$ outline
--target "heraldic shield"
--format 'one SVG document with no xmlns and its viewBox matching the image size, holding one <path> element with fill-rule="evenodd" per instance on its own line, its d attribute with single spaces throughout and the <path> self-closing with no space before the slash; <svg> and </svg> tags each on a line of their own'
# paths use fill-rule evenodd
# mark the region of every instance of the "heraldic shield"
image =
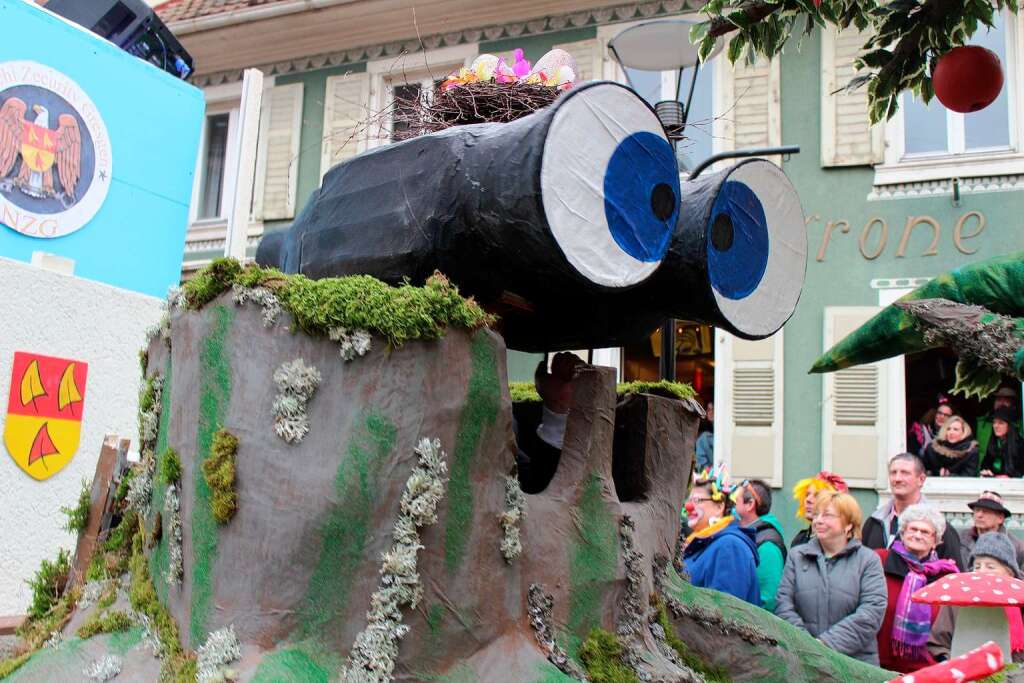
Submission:
<svg viewBox="0 0 1024 683">
<path fill-rule="evenodd" d="M 4 442 L 11 457 L 26 473 L 38 480 L 45 480 L 60 471 L 71 459 L 78 449 L 80 438 L 88 365 L 83 362 L 45 356 L 19 351 L 14 356 L 4 434 Z"/>
</svg>

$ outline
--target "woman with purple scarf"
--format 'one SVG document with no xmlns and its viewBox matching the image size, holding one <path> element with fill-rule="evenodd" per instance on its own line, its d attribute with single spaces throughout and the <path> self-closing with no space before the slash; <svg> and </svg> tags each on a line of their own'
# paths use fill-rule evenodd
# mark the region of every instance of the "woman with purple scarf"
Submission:
<svg viewBox="0 0 1024 683">
<path fill-rule="evenodd" d="M 946 529 L 945 519 L 939 511 L 930 505 L 916 504 L 906 508 L 899 516 L 899 537 L 889 548 L 876 550 L 882 562 L 887 585 L 888 601 L 884 619 L 878 634 L 878 649 L 881 668 L 907 674 L 934 663 L 927 649 L 929 633 L 938 611 L 931 606 L 910 601 L 911 595 L 920 588 L 947 574 L 957 572 L 958 568 L 952 560 L 938 558 L 935 550 Z"/>
</svg>

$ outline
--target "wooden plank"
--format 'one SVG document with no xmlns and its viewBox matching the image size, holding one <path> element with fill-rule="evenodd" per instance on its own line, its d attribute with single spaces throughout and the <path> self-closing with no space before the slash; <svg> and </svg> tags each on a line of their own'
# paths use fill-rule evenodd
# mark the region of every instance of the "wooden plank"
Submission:
<svg viewBox="0 0 1024 683">
<path fill-rule="evenodd" d="M 70 581 L 72 585 L 79 584 L 83 582 L 104 523 L 109 524 L 109 515 L 105 514 L 112 496 L 112 483 L 123 453 L 127 452 L 129 441 L 108 433 L 105 438 L 97 464 L 92 484 L 90 513 L 87 527 L 79 536 L 74 556 Z"/>
</svg>

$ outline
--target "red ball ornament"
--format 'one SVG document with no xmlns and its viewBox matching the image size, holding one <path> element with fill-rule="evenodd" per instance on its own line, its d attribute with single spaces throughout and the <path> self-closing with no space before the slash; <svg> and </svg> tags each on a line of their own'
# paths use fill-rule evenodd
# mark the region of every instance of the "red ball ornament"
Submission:
<svg viewBox="0 0 1024 683">
<path fill-rule="evenodd" d="M 941 103 L 950 110 L 962 113 L 974 112 L 985 108 L 997 98 L 1003 86 L 1004 78 L 1000 60 L 995 53 L 981 46 L 969 45 L 955 48 L 940 57 L 933 72 L 932 77 L 935 94 Z"/>
</svg>

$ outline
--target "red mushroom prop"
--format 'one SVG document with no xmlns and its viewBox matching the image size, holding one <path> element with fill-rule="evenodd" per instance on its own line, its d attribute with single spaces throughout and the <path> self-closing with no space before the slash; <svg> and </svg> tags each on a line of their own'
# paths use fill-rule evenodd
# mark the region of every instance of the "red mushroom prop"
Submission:
<svg viewBox="0 0 1024 683">
<path fill-rule="evenodd" d="M 966 683 L 979 680 L 1002 670 L 1004 663 L 1004 654 L 992 640 L 963 655 L 919 670 L 913 673 L 893 679 L 887 683 Z"/>
<path fill-rule="evenodd" d="M 949 575 L 915 592 L 911 597 L 913 601 L 936 605 L 959 606 L 950 652 L 952 658 L 961 655 L 990 640 L 995 641 L 1004 653 L 1011 650 L 1009 628 L 1005 607 L 1020 608 L 1024 603 L 1024 581 L 994 574 L 972 572 Z"/>
<path fill-rule="evenodd" d="M 969 45 L 955 48 L 940 57 L 932 74 L 932 79 L 935 95 L 944 106 L 953 111 L 967 114 L 985 108 L 997 98 L 1003 86 L 1004 77 L 999 58 L 995 53 L 981 46 Z"/>
</svg>

